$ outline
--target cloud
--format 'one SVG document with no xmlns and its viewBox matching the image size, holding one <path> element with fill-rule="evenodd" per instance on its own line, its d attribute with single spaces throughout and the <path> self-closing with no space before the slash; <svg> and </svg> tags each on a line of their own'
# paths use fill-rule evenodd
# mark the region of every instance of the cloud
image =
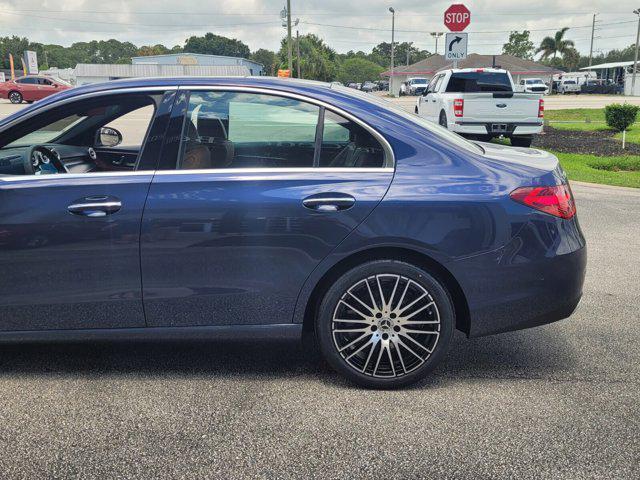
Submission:
<svg viewBox="0 0 640 480">
<path fill-rule="evenodd" d="M 97 0 L 0 0 L 0 27 L 5 35 L 27 36 L 34 41 L 67 45 L 77 41 L 114 38 L 139 45 L 163 43 L 167 46 L 182 45 L 187 37 L 202 34 L 208 31 L 242 40 L 254 50 L 258 48 L 277 49 L 286 31 L 281 25 L 279 14 L 287 0 L 219 0 L 212 2 L 197 0 L 116 0 L 108 2 Z M 469 29 L 469 49 L 473 52 L 489 54 L 499 53 L 511 30 L 531 29 L 531 39 L 537 44 L 545 36 L 564 26 L 572 27 L 567 36 L 575 41 L 582 54 L 589 54 L 592 14 L 598 12 L 598 25 L 594 47 L 595 53 L 634 44 L 637 18 L 632 12 L 636 5 L 630 0 L 618 1 L 613 8 L 604 0 L 581 1 L 577 0 L 539 0 L 535 2 L 483 0 L 465 2 L 473 14 Z M 442 20 L 443 12 L 451 2 L 415 0 L 396 2 L 385 0 L 292 0 L 292 16 L 301 20 L 297 28 L 301 34 L 312 33 L 319 35 L 337 51 L 360 50 L 369 51 L 374 45 L 391 39 L 389 6 L 393 4 L 396 11 L 396 41 L 412 41 L 420 48 L 434 51 L 434 42 L 428 32 L 445 30 Z"/>
</svg>

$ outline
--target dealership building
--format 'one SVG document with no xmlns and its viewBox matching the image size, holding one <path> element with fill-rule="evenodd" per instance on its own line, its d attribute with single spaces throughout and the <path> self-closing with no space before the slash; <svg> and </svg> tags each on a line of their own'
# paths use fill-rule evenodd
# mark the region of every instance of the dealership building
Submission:
<svg viewBox="0 0 640 480">
<path fill-rule="evenodd" d="M 482 55 L 473 53 L 468 55 L 467 58 L 458 62 L 458 68 L 500 68 L 508 70 L 511 74 L 515 83 L 528 78 L 540 78 L 546 82 L 550 82 L 555 74 L 562 73 L 561 71 L 534 61 L 524 59 L 509 55 Z M 453 68 L 453 62 L 445 59 L 444 55 L 431 55 L 431 56 L 414 64 L 395 67 L 392 76 L 390 71 L 383 72 L 382 76 L 390 79 L 390 91 L 396 97 L 399 93 L 401 84 L 412 78 L 425 78 L 429 80 L 439 71 Z"/>
<path fill-rule="evenodd" d="M 225 76 L 255 76 L 264 74 L 264 68 L 262 64 L 244 58 L 215 55 L 182 53 L 164 55 L 133 57 L 131 64 L 78 64 L 74 72 L 75 84 L 80 85 L 105 82 L 113 80 L 132 78 L 157 77 L 200 76 L 206 77 Z"/>
</svg>

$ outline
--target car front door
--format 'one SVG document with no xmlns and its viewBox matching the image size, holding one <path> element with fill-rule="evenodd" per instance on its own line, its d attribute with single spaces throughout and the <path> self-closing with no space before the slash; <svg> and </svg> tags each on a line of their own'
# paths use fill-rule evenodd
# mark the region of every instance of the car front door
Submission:
<svg viewBox="0 0 640 480">
<path fill-rule="evenodd" d="M 38 91 L 37 95 L 39 100 L 53 94 L 57 90 L 53 83 L 49 80 L 44 78 L 38 78 L 38 86 L 37 84 Z"/>
<path fill-rule="evenodd" d="M 392 153 L 383 138 L 360 123 L 310 102 L 283 96 L 246 91 L 194 90 L 179 95 L 163 152 L 163 164 L 152 181 L 143 217 L 141 251 L 145 313 L 149 326 L 237 325 L 291 323 L 297 297 L 305 280 L 316 266 L 365 218 L 383 197 L 393 176 Z"/>
<path fill-rule="evenodd" d="M 421 98 L 421 104 L 420 111 L 423 117 L 433 122 L 437 122 L 438 120 L 435 113 L 436 108 L 435 106 L 437 101 L 434 94 L 436 91 L 436 85 L 441 75 L 438 75 L 433 77 L 423 95 Z"/>
<path fill-rule="evenodd" d="M 142 299 L 139 254 L 140 223 L 147 192 L 154 173 L 155 163 L 151 157 L 149 170 L 101 172 L 86 169 L 92 161 L 88 145 L 82 146 L 75 142 L 67 144 L 40 142 L 41 146 L 54 147 L 62 156 L 61 162 L 73 173 L 48 174 L 43 168 L 39 175 L 0 175 L 0 263 L 3 272 L 0 276 L 0 331 L 16 331 L 121 328 L 145 326 Z M 106 105 L 88 107 L 85 103 L 67 104 L 59 111 L 54 108 L 9 127 L 2 134 L 10 137 L 14 131 L 22 129 L 28 134 L 0 150 L 0 156 L 7 158 L 18 155 L 27 155 L 35 145 L 27 139 L 54 137 L 67 131 L 94 138 L 95 128 L 83 133 L 83 122 L 92 122 L 92 116 L 109 109 L 111 100 L 105 100 Z M 158 158 L 156 144 L 160 143 L 163 134 L 162 123 L 168 121 L 167 105 L 159 101 L 151 132 L 141 158 L 148 156 Z M 120 98 L 112 94 L 113 102 L 130 102 L 130 97 Z M 37 131 L 28 131 L 27 125 L 42 125 Z M 86 102 L 100 101 L 97 95 Z"/>
</svg>

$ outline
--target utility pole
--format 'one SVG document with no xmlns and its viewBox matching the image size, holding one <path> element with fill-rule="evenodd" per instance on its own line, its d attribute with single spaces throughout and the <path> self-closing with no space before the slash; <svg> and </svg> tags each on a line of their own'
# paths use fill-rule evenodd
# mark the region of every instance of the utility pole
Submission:
<svg viewBox="0 0 640 480">
<path fill-rule="evenodd" d="M 299 32 L 300 31 L 296 30 L 296 39 L 297 59 L 297 78 L 301 78 L 301 67 L 300 60 L 301 62 L 300 55 L 300 45 Z"/>
<path fill-rule="evenodd" d="M 391 49 L 391 62 L 390 71 L 389 92 L 393 95 L 393 88 L 392 90 L 394 71 L 394 43 L 395 21 L 395 11 L 393 7 L 389 7 L 389 10 L 392 14 L 392 26 Z"/>
<path fill-rule="evenodd" d="M 410 47 L 407 47 L 406 58 L 406 66 L 409 66 L 410 56 Z"/>
<path fill-rule="evenodd" d="M 592 26 L 591 37 L 590 49 L 589 60 L 589 67 L 593 66 L 592 65 L 593 46 L 594 42 L 595 28 L 596 18 L 596 14 L 593 14 Z"/>
<path fill-rule="evenodd" d="M 637 70 L 638 56 L 639 47 L 640 39 L 640 8 L 634 10 L 634 14 L 638 15 L 638 26 L 636 39 L 635 52 L 635 57 L 634 61 L 632 78 L 631 95 L 635 95 L 635 83 Z"/>
<path fill-rule="evenodd" d="M 287 0 L 287 42 L 288 64 L 288 69 L 291 75 L 293 69 L 292 62 L 292 39 L 291 16 L 291 0 Z"/>
</svg>

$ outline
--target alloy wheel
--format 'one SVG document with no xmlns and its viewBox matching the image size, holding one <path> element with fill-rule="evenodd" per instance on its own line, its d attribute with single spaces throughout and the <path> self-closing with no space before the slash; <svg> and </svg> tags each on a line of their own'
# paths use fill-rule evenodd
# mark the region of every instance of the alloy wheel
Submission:
<svg viewBox="0 0 640 480">
<path fill-rule="evenodd" d="M 363 374 L 375 377 L 391 378 L 405 375 L 419 368 L 431 355 L 435 349 L 439 339 L 441 327 L 440 316 L 437 305 L 430 293 L 419 283 L 405 276 L 396 274 L 377 274 L 360 280 L 347 289 L 337 303 L 332 320 L 332 334 L 335 347 L 342 358 L 349 366 Z"/>
</svg>

